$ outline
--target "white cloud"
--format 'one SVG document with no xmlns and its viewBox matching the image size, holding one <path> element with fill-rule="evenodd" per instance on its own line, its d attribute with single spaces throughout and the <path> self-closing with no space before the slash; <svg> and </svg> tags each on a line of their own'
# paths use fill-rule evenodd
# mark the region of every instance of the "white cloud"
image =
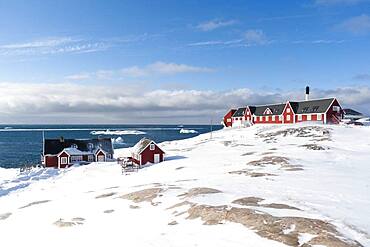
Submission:
<svg viewBox="0 0 370 247">
<path fill-rule="evenodd" d="M 365 2 L 369 2 L 369 0 L 315 0 L 315 5 L 321 6 L 325 6 L 342 5 L 353 5 Z"/>
<path fill-rule="evenodd" d="M 370 32 L 370 16 L 364 14 L 359 16 L 358 16 L 350 18 L 351 19 L 346 20 L 337 26 L 339 29 L 355 34 L 365 34 Z"/>
<path fill-rule="evenodd" d="M 124 76 L 139 77 L 147 76 L 152 75 L 167 75 L 183 73 L 202 73 L 211 72 L 214 70 L 213 69 L 205 67 L 198 67 L 190 65 L 185 64 L 169 63 L 159 61 L 142 67 L 135 66 L 124 68 L 120 70 L 120 74 Z"/>
<path fill-rule="evenodd" d="M 266 92 L 254 91 L 247 88 L 227 91 L 175 90 L 160 90 L 147 87 L 138 87 L 130 85 L 107 86 L 91 85 L 80 85 L 75 83 L 53 84 L 32 84 L 10 83 L 0 83 L 1 90 L 0 95 L 0 122 L 27 123 L 161 123 L 209 123 L 210 119 L 219 120 L 228 108 L 242 106 L 248 104 L 259 104 L 283 102 L 289 99 L 297 100 L 303 98 L 303 90 L 295 91 L 272 90 Z M 369 114 L 370 102 L 370 87 L 349 87 L 327 90 L 313 89 L 313 98 L 333 96 L 338 97 L 342 104 L 347 107 L 354 107 L 359 110 L 366 110 Z"/>
<path fill-rule="evenodd" d="M 249 29 L 251 30 L 247 30 L 244 34 L 245 42 L 246 40 L 247 44 L 254 45 L 262 45 L 267 43 L 268 42 L 266 37 L 263 31 L 259 29 Z"/>
<path fill-rule="evenodd" d="M 80 74 L 75 74 L 64 77 L 68 80 L 83 80 L 90 79 L 90 77 L 91 77 L 89 73 L 78 73 Z"/>
<path fill-rule="evenodd" d="M 268 40 L 268 39 L 263 31 L 264 30 L 256 29 L 249 29 L 243 33 L 241 38 L 237 39 L 222 41 L 224 40 L 219 40 L 203 41 L 199 42 L 189 43 L 188 46 L 196 47 L 197 46 L 218 46 L 233 47 L 248 46 L 267 45 L 272 43 L 274 41 Z"/>
<path fill-rule="evenodd" d="M 83 53 L 94 52 L 103 50 L 107 49 L 109 45 L 107 43 L 99 42 L 95 42 L 78 39 L 70 37 L 58 37 L 54 38 L 46 38 L 29 42 L 8 44 L 0 45 L 0 56 L 13 56 L 36 55 L 45 55 L 67 53 Z"/>
<path fill-rule="evenodd" d="M 237 21 L 235 20 L 221 21 L 223 20 L 209 20 L 211 21 L 204 22 L 197 25 L 196 28 L 201 30 L 204 31 L 211 31 L 216 29 L 233 25 L 237 23 Z"/>
</svg>

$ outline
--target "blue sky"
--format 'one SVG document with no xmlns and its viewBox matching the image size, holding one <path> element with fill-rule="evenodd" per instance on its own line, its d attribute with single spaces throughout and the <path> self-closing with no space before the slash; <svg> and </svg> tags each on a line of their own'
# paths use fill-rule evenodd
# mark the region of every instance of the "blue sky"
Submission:
<svg viewBox="0 0 370 247">
<path fill-rule="evenodd" d="M 336 96 L 348 106 L 355 107 L 369 114 L 370 98 L 370 2 L 366 0 L 249 1 L 75 1 L 0 1 L 0 83 L 3 95 L 0 110 L 0 122 L 17 122 L 34 123 L 42 115 L 46 122 L 60 122 L 61 115 L 64 122 L 106 122 L 111 123 L 148 122 L 207 122 L 211 116 L 219 117 L 224 110 L 232 106 L 273 102 L 302 98 L 303 88 L 309 83 L 315 97 Z M 95 98 L 86 94 L 87 90 L 98 91 Z M 106 110 L 105 120 L 98 120 L 97 115 Z"/>
</svg>

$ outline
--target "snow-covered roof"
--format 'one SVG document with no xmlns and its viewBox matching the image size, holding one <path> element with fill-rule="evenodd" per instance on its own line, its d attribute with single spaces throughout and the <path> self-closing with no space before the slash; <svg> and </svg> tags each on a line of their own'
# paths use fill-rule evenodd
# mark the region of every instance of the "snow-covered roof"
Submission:
<svg viewBox="0 0 370 247">
<path fill-rule="evenodd" d="M 65 152 L 69 154 L 70 155 L 90 155 L 94 153 L 86 151 L 81 151 L 76 148 L 71 147 L 69 148 L 65 148 L 61 151 L 64 152 Z"/>
<path fill-rule="evenodd" d="M 147 146 L 153 142 L 153 141 L 147 138 L 143 138 L 132 148 L 132 152 L 136 154 L 140 154 L 143 150 L 144 151 Z"/>
</svg>

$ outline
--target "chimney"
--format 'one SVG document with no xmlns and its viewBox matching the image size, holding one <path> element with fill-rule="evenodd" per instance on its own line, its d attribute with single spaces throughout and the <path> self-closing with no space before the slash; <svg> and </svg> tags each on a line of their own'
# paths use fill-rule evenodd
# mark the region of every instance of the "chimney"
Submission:
<svg viewBox="0 0 370 247">
<path fill-rule="evenodd" d="M 60 138 L 60 142 L 63 143 L 64 141 L 64 137 L 62 135 Z"/>
<path fill-rule="evenodd" d="M 310 90 L 309 86 L 306 86 L 305 92 L 306 90 L 305 95 L 305 101 L 308 101 L 309 99 L 309 90 Z"/>
</svg>

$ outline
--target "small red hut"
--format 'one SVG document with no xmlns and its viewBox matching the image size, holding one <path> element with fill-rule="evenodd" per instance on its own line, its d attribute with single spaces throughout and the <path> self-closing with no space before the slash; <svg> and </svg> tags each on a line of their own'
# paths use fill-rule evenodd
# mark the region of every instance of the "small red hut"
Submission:
<svg viewBox="0 0 370 247">
<path fill-rule="evenodd" d="M 158 163 L 164 161 L 164 157 L 165 153 L 154 141 L 146 138 L 142 138 L 132 149 L 132 157 L 135 163 L 139 164 L 140 165 L 144 165 L 147 163 Z"/>
</svg>

